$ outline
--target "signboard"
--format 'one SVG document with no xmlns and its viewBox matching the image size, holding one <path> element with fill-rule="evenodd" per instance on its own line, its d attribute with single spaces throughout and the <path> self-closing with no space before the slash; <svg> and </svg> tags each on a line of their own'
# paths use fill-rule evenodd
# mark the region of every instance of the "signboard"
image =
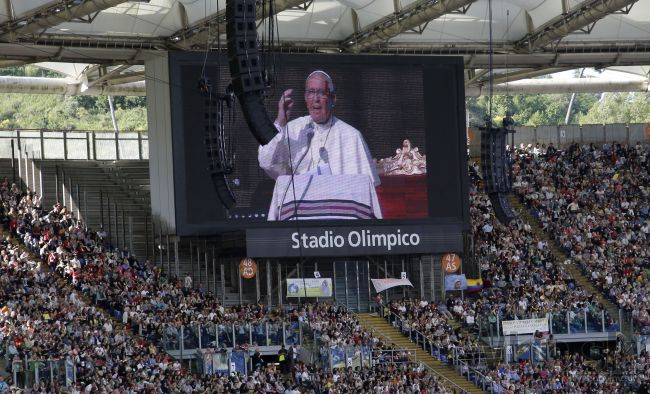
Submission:
<svg viewBox="0 0 650 394">
<path fill-rule="evenodd" d="M 240 270 L 240 274 L 243 278 L 248 279 L 255 277 L 257 270 L 257 266 L 256 261 L 248 257 L 241 260 L 239 268 Z"/>
<path fill-rule="evenodd" d="M 404 279 L 388 278 L 383 279 L 371 279 L 372 282 L 375 288 L 378 293 L 390 288 L 398 286 L 409 286 L 413 287 L 413 286 L 409 279 L 403 278 Z"/>
<path fill-rule="evenodd" d="M 400 254 L 429 253 L 444 253 L 455 250 L 459 251 L 463 249 L 461 225 L 424 225 L 410 226 L 406 225 L 392 226 L 375 226 L 300 228 L 250 229 L 246 231 L 247 255 L 255 257 L 345 256 Z"/>
<path fill-rule="evenodd" d="M 449 253 L 442 256 L 442 267 L 444 272 L 449 273 L 453 273 L 457 272 L 460 268 L 460 258 L 457 254 Z"/>
<path fill-rule="evenodd" d="M 549 332 L 548 319 L 546 318 L 539 318 L 535 319 L 513 320 L 503 321 L 502 322 L 503 335 L 532 334 L 537 331 L 544 332 Z"/>
<path fill-rule="evenodd" d="M 287 278 L 287 297 L 332 297 L 332 282 L 331 278 Z"/>
</svg>

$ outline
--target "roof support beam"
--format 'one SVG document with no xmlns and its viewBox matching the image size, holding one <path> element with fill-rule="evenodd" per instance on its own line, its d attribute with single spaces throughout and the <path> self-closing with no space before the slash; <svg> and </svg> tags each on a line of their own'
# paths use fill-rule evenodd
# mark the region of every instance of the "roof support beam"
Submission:
<svg viewBox="0 0 650 394">
<path fill-rule="evenodd" d="M 552 19 L 525 36 L 515 44 L 519 50 L 526 50 L 531 52 L 544 47 L 552 42 L 560 40 L 569 34 L 578 30 L 584 29 L 610 14 L 614 13 L 634 3 L 639 0 L 586 0 L 570 10 Z"/>
<path fill-rule="evenodd" d="M 19 19 L 15 19 L 0 25 L 0 40 L 7 41 L 15 41 L 22 36 L 44 31 L 59 24 L 90 15 L 126 2 L 128 0 L 84 0 L 80 2 L 77 0 L 66 0 L 56 3 L 46 8 L 39 9 Z"/>
<path fill-rule="evenodd" d="M 20 77 L 6 76 L 0 76 L 0 92 L 5 93 L 55 94 L 96 96 L 101 95 L 124 96 L 145 96 L 145 82 L 143 81 L 118 85 L 98 86 L 87 88 L 79 81 L 63 78 Z"/>
<path fill-rule="evenodd" d="M 565 81 L 559 81 L 551 79 L 533 79 L 495 85 L 492 93 L 497 95 L 502 94 L 546 94 L 569 93 L 592 93 L 615 92 L 648 92 L 649 86 L 648 80 L 641 80 L 605 81 L 597 79 L 581 79 Z M 478 96 L 488 94 L 489 90 L 486 86 L 481 87 L 466 87 L 466 96 Z"/>
<path fill-rule="evenodd" d="M 97 84 L 112 78 L 119 75 L 122 72 L 132 66 L 130 65 L 122 65 L 115 68 L 110 71 L 106 72 L 98 78 L 88 82 L 86 85 L 89 88 Z"/>
<path fill-rule="evenodd" d="M 386 41 L 398 35 L 438 18 L 443 15 L 464 7 L 472 3 L 477 0 L 418 0 L 398 12 L 387 16 L 372 24 L 342 41 L 340 45 L 341 49 L 357 52 L 360 52 L 368 48 Z"/>
<path fill-rule="evenodd" d="M 226 30 L 226 11 L 225 8 L 214 14 L 170 35 L 167 41 L 169 45 L 182 49 L 189 49 L 197 46 L 202 47 L 209 45 L 208 40 L 213 41 L 218 35 L 225 34 Z M 297 7 L 308 1 L 305 0 L 275 0 L 273 11 L 275 15 L 285 10 Z M 269 16 L 269 2 L 264 2 L 264 9 L 260 3 L 257 8 L 257 20 L 262 20 L 262 15 Z"/>
<path fill-rule="evenodd" d="M 494 85 L 511 82 L 524 79 L 537 77 L 555 73 L 565 71 L 571 69 L 566 67 L 550 67 L 548 68 L 542 68 L 531 70 L 530 69 L 504 73 L 496 74 L 492 81 Z M 480 82 L 485 83 L 489 82 L 489 79 L 486 79 Z"/>
</svg>

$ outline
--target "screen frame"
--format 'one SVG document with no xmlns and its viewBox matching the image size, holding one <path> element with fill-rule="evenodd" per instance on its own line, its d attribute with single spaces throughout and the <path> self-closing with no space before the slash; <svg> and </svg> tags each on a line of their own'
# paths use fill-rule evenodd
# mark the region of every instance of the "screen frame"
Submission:
<svg viewBox="0 0 650 394">
<path fill-rule="evenodd" d="M 281 60 L 276 64 L 314 64 L 314 68 L 321 64 L 351 65 L 376 65 L 381 58 L 381 64 L 423 67 L 423 82 L 425 84 L 428 72 L 435 72 L 444 69 L 453 73 L 455 90 L 442 97 L 435 98 L 436 93 L 424 88 L 425 107 L 434 104 L 429 101 L 456 99 L 455 113 L 445 119 L 451 125 L 448 129 L 456 132 L 449 141 L 456 145 L 458 159 L 453 167 L 448 164 L 444 167 L 432 167 L 430 153 L 437 139 L 430 137 L 440 122 L 432 111 L 424 111 L 425 138 L 427 159 L 427 174 L 432 168 L 449 169 L 456 167 L 456 171 L 459 176 L 459 190 L 453 192 L 461 197 L 461 216 L 441 216 L 422 218 L 352 220 L 320 220 L 274 221 L 220 220 L 207 223 L 189 223 L 187 201 L 189 190 L 184 174 L 185 152 L 184 141 L 178 138 L 174 127 L 183 130 L 183 105 L 171 105 L 172 133 L 172 161 L 182 165 L 174 165 L 174 192 L 176 227 L 176 234 L 180 236 L 207 236 L 253 228 L 304 228 L 361 226 L 365 227 L 411 225 L 455 225 L 466 233 L 470 228 L 469 197 L 469 182 L 467 172 L 467 150 L 463 56 L 411 56 L 327 54 L 279 54 L 274 56 Z M 169 52 L 170 81 L 169 85 L 171 101 L 184 90 L 193 87 L 182 86 L 180 73 L 182 66 L 202 64 L 206 58 L 204 53 L 192 52 Z M 431 196 L 435 191 L 434 178 L 427 176 L 428 211 L 430 216 L 433 202 Z M 228 60 L 224 55 L 209 53 L 206 61 L 211 64 L 227 65 Z M 210 203 L 222 206 L 219 199 Z M 204 146 L 200 146 L 200 151 L 203 155 Z M 211 182 L 208 177 L 205 182 Z"/>
</svg>

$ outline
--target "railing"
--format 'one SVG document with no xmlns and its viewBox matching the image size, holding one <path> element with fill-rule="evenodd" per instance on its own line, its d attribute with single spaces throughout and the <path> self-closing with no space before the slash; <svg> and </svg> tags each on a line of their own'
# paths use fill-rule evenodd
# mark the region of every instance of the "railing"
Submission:
<svg viewBox="0 0 650 394">
<path fill-rule="evenodd" d="M 608 323 L 605 310 L 581 309 L 577 310 L 547 314 L 549 325 L 550 334 L 579 334 L 602 333 L 612 333 L 619 332 L 621 328 L 618 322 Z M 501 324 L 502 318 L 498 315 L 491 315 L 490 317 L 477 319 L 479 334 L 482 337 L 493 337 L 500 338 L 503 334 Z M 542 317 L 533 314 L 529 317 L 522 318 L 517 320 Z M 619 316 L 619 323 L 621 319 Z"/>
<path fill-rule="evenodd" d="M 70 358 L 62 359 L 52 359 L 40 360 L 28 359 L 20 360 L 15 358 L 11 362 L 11 373 L 14 386 L 23 389 L 31 389 L 34 385 L 43 383 L 48 384 L 52 387 L 56 387 L 60 388 L 67 387 L 72 387 L 76 382 L 76 365 Z"/>
<path fill-rule="evenodd" d="M 361 345 L 331 346 L 331 344 L 322 342 L 320 333 L 311 329 L 308 324 L 303 327 L 302 346 L 309 354 L 309 358 L 303 361 L 314 364 L 318 367 L 328 371 L 338 368 L 357 367 L 370 367 L 381 364 L 405 364 L 417 362 L 417 354 L 401 347 L 391 349 L 374 347 L 369 345 Z"/>
<path fill-rule="evenodd" d="M 474 363 L 471 367 L 468 360 L 461 356 L 462 353 L 456 348 L 451 349 L 451 352 L 444 348 L 436 346 L 433 342 L 429 341 L 426 335 L 404 323 L 403 319 L 392 311 L 386 314 L 382 313 L 387 320 L 402 332 L 406 336 L 430 355 L 441 362 L 452 366 L 458 371 L 460 375 L 466 376 L 477 377 L 479 376 L 484 377 L 476 368 L 477 365 L 484 365 L 487 360 L 487 356 L 480 346 L 476 346 L 477 354 L 471 357 Z M 443 379 L 461 392 L 466 392 L 452 381 L 430 368 L 428 369 Z M 482 388 L 482 384 L 477 383 L 476 379 L 473 380 L 468 378 L 468 380 Z M 466 369 L 466 373 L 462 373 L 461 366 Z"/>
<path fill-rule="evenodd" d="M 159 329 L 148 330 L 145 326 L 136 324 L 135 330 L 138 334 L 166 351 L 188 352 L 198 349 L 218 349 L 238 347 L 246 348 L 252 346 L 286 346 L 302 344 L 302 331 L 304 323 L 279 321 L 271 322 L 236 324 L 194 324 L 186 326 L 180 326 L 168 325 Z"/>
<path fill-rule="evenodd" d="M 199 373 L 203 376 L 208 376 L 216 374 L 228 374 L 237 373 L 243 376 L 248 375 L 249 369 L 249 364 L 251 359 L 249 351 L 234 351 L 230 350 L 224 351 L 220 351 L 213 349 L 197 350 L 195 357 L 198 363 Z"/>
<path fill-rule="evenodd" d="M 149 155 L 148 140 L 148 134 L 137 132 L 123 132 L 67 131 L 19 130 L 12 131 L 6 130 L 0 130 L 0 158 L 24 158 L 25 153 L 29 151 L 31 159 L 94 160 L 139 160 L 148 159 Z"/>
<path fill-rule="evenodd" d="M 495 387 L 495 383 L 489 378 L 484 374 L 477 369 L 473 367 L 472 368 L 468 362 L 459 361 L 454 363 L 454 368 L 458 374 L 466 378 L 467 380 L 483 390 L 491 393 L 496 392 Z"/>
</svg>

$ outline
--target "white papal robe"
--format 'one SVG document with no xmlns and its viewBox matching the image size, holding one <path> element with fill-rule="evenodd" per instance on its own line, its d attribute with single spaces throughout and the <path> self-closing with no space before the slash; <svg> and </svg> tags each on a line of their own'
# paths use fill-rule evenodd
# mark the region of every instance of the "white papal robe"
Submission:
<svg viewBox="0 0 650 394">
<path fill-rule="evenodd" d="M 278 128 L 279 132 L 269 143 L 259 148 L 258 155 L 260 166 L 270 176 L 276 180 L 278 176 L 291 174 L 291 164 L 289 158 L 289 144 L 294 168 L 294 175 L 308 174 L 355 175 L 368 175 L 375 187 L 379 186 L 380 180 L 368 148 L 360 132 L 356 129 L 336 117 L 332 117 L 330 122 L 319 124 L 313 122 L 310 116 L 306 116 L 290 121 L 286 128 Z M 373 213 L 376 218 L 382 218 L 381 210 L 378 204 L 373 209 Z M 376 192 L 373 188 L 373 200 L 377 201 Z M 333 190 L 333 197 L 337 191 Z"/>
</svg>

